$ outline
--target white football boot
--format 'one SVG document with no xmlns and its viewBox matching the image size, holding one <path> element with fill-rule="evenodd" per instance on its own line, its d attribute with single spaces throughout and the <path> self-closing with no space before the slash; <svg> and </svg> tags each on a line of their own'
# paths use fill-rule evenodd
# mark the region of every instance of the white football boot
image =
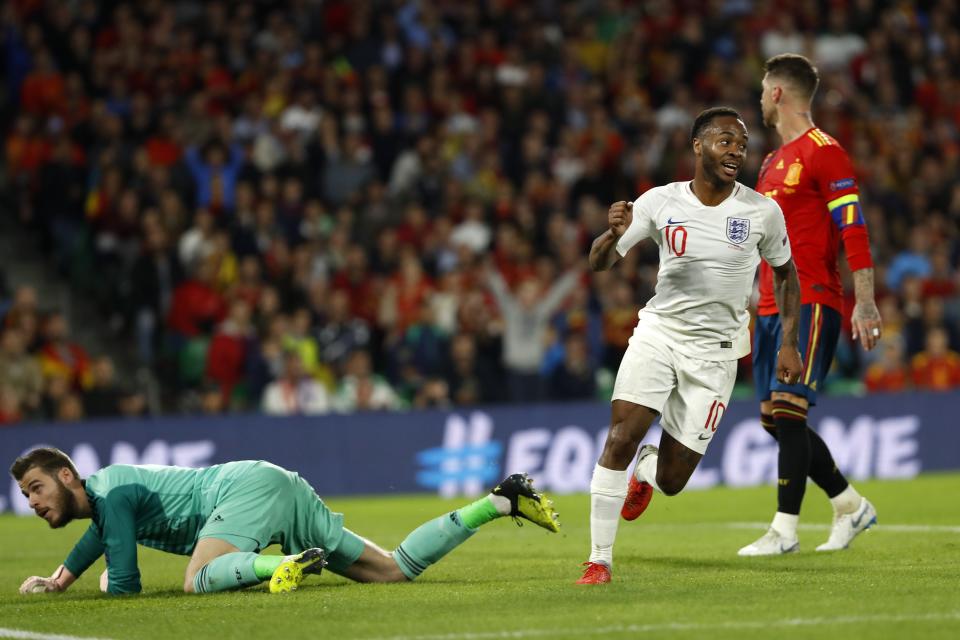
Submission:
<svg viewBox="0 0 960 640">
<path fill-rule="evenodd" d="M 877 523 L 877 514 L 873 505 L 865 498 L 861 498 L 860 504 L 856 512 L 835 516 L 828 541 L 816 547 L 816 551 L 834 551 L 846 549 L 856 536 Z"/>
<path fill-rule="evenodd" d="M 775 529 L 771 527 L 764 535 L 754 542 L 742 548 L 738 552 L 738 556 L 761 556 L 780 555 L 795 552 L 799 550 L 799 541 L 797 537 L 787 538 Z"/>
</svg>

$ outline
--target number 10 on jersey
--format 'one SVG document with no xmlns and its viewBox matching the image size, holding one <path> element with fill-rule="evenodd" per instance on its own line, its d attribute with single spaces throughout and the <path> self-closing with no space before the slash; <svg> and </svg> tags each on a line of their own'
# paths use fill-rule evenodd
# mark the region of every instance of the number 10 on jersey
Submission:
<svg viewBox="0 0 960 640">
<path fill-rule="evenodd" d="M 682 226 L 666 226 L 664 229 L 665 242 L 670 254 L 680 257 L 684 255 L 686 248 L 688 231 Z"/>
</svg>

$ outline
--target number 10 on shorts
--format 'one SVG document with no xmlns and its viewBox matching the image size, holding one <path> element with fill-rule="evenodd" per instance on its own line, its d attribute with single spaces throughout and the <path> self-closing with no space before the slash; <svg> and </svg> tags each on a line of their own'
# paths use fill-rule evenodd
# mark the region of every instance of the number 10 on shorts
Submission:
<svg viewBox="0 0 960 640">
<path fill-rule="evenodd" d="M 705 422 L 704 429 L 710 429 L 711 432 L 715 432 L 722 416 L 725 412 L 726 406 L 718 400 L 714 400 L 710 407 L 709 413 Z"/>
</svg>

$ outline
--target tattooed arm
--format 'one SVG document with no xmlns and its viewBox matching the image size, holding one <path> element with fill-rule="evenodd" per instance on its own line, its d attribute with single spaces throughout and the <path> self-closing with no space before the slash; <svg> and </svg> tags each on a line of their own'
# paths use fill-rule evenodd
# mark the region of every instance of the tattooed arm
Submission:
<svg viewBox="0 0 960 640">
<path fill-rule="evenodd" d="M 865 268 L 853 272 L 856 302 L 851 317 L 853 327 L 852 336 L 854 340 L 860 340 L 865 349 L 870 350 L 876 345 L 882 334 L 882 321 L 875 301 L 874 286 L 874 268 Z"/>
</svg>

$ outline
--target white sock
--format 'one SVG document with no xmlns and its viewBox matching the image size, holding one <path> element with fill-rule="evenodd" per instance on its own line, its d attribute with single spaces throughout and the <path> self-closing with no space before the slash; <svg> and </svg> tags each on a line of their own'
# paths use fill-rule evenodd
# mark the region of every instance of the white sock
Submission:
<svg viewBox="0 0 960 640">
<path fill-rule="evenodd" d="M 589 562 L 602 563 L 612 568 L 613 547 L 620 518 L 620 512 L 627 494 L 628 472 L 608 469 L 597 464 L 595 467 L 591 484 L 591 536 L 592 546 Z"/>
<path fill-rule="evenodd" d="M 861 500 L 861 496 L 852 485 L 848 485 L 848 487 L 838 495 L 830 499 L 834 512 L 838 516 L 853 513 L 859 508 Z"/>
<path fill-rule="evenodd" d="M 799 519 L 799 515 L 789 514 L 777 512 L 773 520 L 771 527 L 777 531 L 781 536 L 790 539 L 795 539 L 797 536 L 797 528 Z"/>
<path fill-rule="evenodd" d="M 652 486 L 657 492 L 663 493 L 656 482 L 656 478 L 658 459 L 658 453 L 653 453 L 645 456 L 636 466 L 635 473 L 636 478 L 641 481 L 646 482 Z"/>
</svg>

